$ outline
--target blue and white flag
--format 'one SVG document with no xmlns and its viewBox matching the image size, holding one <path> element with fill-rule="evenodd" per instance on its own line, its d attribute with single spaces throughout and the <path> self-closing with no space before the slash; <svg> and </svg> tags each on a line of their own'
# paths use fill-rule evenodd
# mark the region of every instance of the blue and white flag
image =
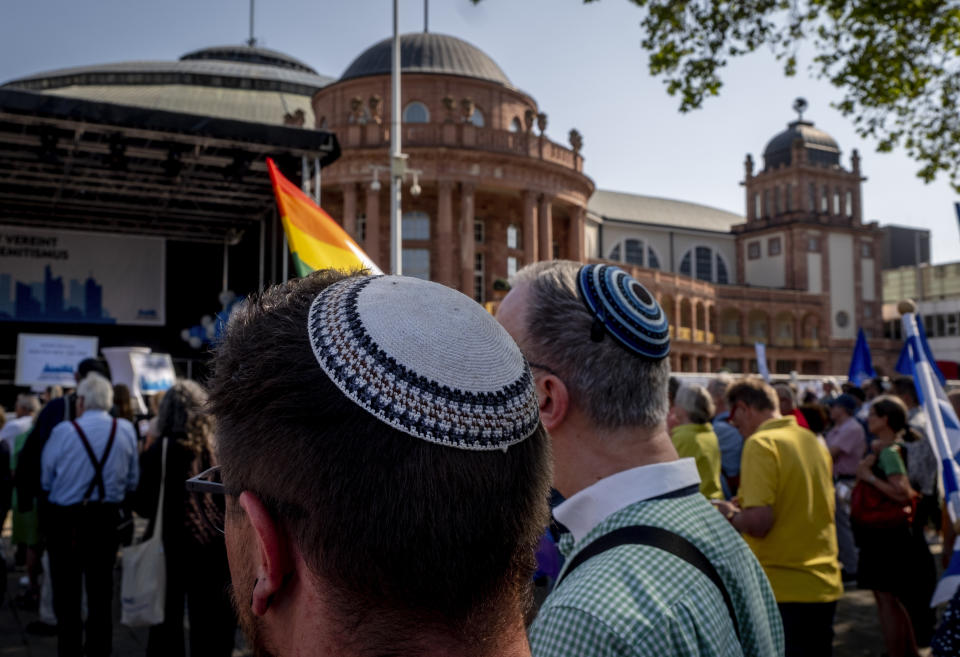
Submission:
<svg viewBox="0 0 960 657">
<path fill-rule="evenodd" d="M 960 480 L 960 422 L 939 381 L 935 367 L 923 345 L 925 337 L 919 328 L 914 313 L 903 314 L 902 321 L 910 358 L 911 373 L 914 378 L 918 396 L 926 414 L 928 436 L 941 468 L 940 483 L 951 521 L 955 523 L 960 515 L 960 490 L 957 485 Z M 955 544 L 952 558 L 935 591 L 930 606 L 935 606 L 951 599 L 960 585 L 960 538 Z"/>
<path fill-rule="evenodd" d="M 868 344 L 863 329 L 859 328 L 855 347 L 849 368 L 848 379 L 860 388 L 865 380 L 874 378 L 877 376 L 872 364 L 871 356 Z"/>
<path fill-rule="evenodd" d="M 757 363 L 758 372 L 767 383 L 769 383 L 771 379 L 767 361 L 765 343 L 755 342 L 755 349 Z"/>
</svg>

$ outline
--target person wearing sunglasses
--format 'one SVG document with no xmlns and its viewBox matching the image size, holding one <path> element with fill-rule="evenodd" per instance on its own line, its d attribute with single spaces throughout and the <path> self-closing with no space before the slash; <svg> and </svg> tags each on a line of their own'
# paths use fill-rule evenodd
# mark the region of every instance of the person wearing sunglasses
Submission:
<svg viewBox="0 0 960 657">
<path fill-rule="evenodd" d="M 232 316 L 214 356 L 209 405 L 217 423 L 219 468 L 188 481 L 191 491 L 225 496 L 224 528 L 235 604 L 241 624 L 256 656 L 389 654 L 499 656 L 529 656 L 523 617 L 530 604 L 535 549 L 548 519 L 549 443 L 539 418 L 532 374 L 518 347 L 488 313 L 471 299 L 443 285 L 406 277 L 352 275 L 324 270 L 271 288 L 245 302 Z"/>
</svg>

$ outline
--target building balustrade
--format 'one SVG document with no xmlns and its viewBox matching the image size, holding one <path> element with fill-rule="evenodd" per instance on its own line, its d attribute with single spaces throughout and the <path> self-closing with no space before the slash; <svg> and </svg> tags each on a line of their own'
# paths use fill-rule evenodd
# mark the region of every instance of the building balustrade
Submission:
<svg viewBox="0 0 960 657">
<path fill-rule="evenodd" d="M 802 347 L 806 348 L 813 349 L 819 348 L 820 344 L 818 339 L 814 338 L 805 338 L 800 341 Z"/>
<path fill-rule="evenodd" d="M 691 336 L 692 330 L 688 327 L 679 327 L 677 330 L 677 340 L 682 341 L 691 341 Z"/>
<path fill-rule="evenodd" d="M 742 340 L 740 334 L 729 334 L 721 333 L 718 337 L 719 343 L 723 345 L 741 345 Z"/>
<path fill-rule="evenodd" d="M 581 172 L 583 168 L 583 158 L 572 150 L 555 143 L 544 137 L 526 133 L 478 127 L 469 124 L 447 123 L 427 123 L 423 124 L 402 124 L 402 141 L 404 148 L 431 147 L 465 148 L 518 155 L 537 159 Z M 349 125 L 337 131 L 342 148 L 383 148 L 389 146 L 390 137 L 388 125 L 370 123 L 365 125 Z"/>
<path fill-rule="evenodd" d="M 696 329 L 694 332 L 694 341 L 700 343 L 706 342 L 706 332 L 700 329 Z"/>
<path fill-rule="evenodd" d="M 792 348 L 795 347 L 795 342 L 792 336 L 790 337 L 777 337 L 773 339 L 773 345 L 779 347 L 788 347 Z"/>
</svg>

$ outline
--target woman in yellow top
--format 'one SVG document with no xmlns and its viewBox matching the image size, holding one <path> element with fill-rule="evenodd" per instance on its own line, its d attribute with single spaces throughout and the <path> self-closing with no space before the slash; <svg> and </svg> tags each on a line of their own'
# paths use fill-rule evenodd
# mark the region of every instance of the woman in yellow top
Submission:
<svg viewBox="0 0 960 657">
<path fill-rule="evenodd" d="M 698 385 L 685 385 L 678 390 L 668 418 L 672 442 L 681 458 L 688 457 L 694 458 L 701 479 L 700 491 L 707 499 L 724 499 L 720 481 L 721 458 L 718 440 L 710 422 L 715 413 L 715 406 L 710 395 L 706 389 Z"/>
</svg>

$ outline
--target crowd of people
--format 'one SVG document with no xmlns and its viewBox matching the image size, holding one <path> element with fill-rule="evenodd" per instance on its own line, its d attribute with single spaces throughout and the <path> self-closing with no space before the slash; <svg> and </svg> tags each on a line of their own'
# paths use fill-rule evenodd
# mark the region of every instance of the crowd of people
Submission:
<svg viewBox="0 0 960 657">
<path fill-rule="evenodd" d="M 929 605 L 937 572 L 928 544 L 942 531 L 945 553 L 955 534 L 937 492 L 938 468 L 913 380 L 876 378 L 860 386 L 825 381 L 821 391 L 720 373 L 701 386 L 671 377 L 669 323 L 652 293 L 618 267 L 555 261 L 531 264 L 516 274 L 494 317 L 461 293 L 419 279 L 320 272 L 264 290 L 237 309 L 215 350 L 208 388 L 183 380 L 153 402 L 154 412 L 138 416 L 128 389 L 111 385 L 106 367 L 94 358 L 80 363 L 74 392 L 48 391 L 45 402 L 22 394 L 0 435 L 0 449 L 11 461 L 14 540 L 28 576 L 19 604 L 39 605 L 42 553 L 48 553 L 59 656 L 111 654 L 113 576 L 119 544 L 129 541 L 130 513 L 149 518 L 146 535 L 161 534 L 167 567 L 164 622 L 150 629 L 147 655 L 230 655 L 238 622 L 256 655 L 448 655 L 542 657 L 618 655 L 828 656 L 832 653 L 834 617 L 845 583 L 873 591 L 887 656 L 911 656 L 927 645 L 938 655 L 958 654 L 950 627 L 937 627 Z M 162 517 L 153 517 L 163 490 Z"/>
</svg>

